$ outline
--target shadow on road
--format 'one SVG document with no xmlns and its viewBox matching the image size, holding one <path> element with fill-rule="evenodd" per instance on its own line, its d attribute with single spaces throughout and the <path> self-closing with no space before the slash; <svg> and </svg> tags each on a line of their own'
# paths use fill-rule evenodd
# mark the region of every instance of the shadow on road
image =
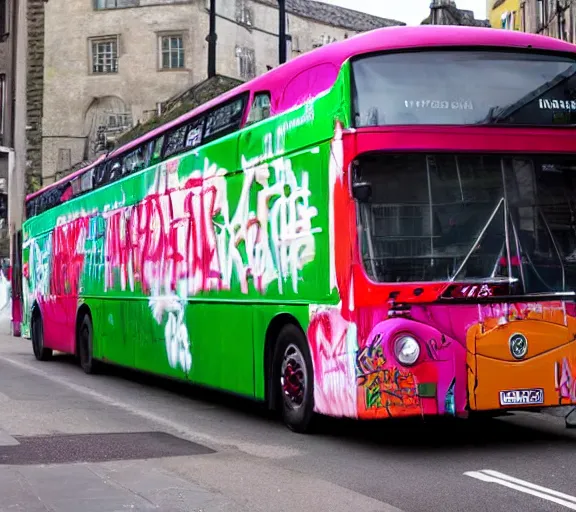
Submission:
<svg viewBox="0 0 576 512">
<path fill-rule="evenodd" d="M 322 418 L 320 432 L 326 436 L 352 441 L 361 439 L 363 443 L 375 446 L 379 446 L 404 452 L 417 451 L 439 451 L 444 453 L 448 450 L 484 450 L 500 446 L 508 448 L 513 447 L 521 448 L 525 446 L 565 447 L 574 450 L 576 437 L 573 432 L 564 430 L 563 421 L 558 419 L 547 423 L 538 418 L 539 413 L 521 413 L 521 416 L 515 414 L 505 417 L 489 419 L 481 419 L 421 418 L 397 419 L 363 422 Z"/>
<path fill-rule="evenodd" d="M 543 421 L 538 413 L 520 413 L 498 418 L 478 418 L 469 420 L 450 418 L 428 418 L 388 419 L 377 421 L 359 421 L 321 417 L 316 420 L 314 435 L 327 439 L 340 440 L 404 452 L 421 451 L 472 450 L 481 450 L 492 447 L 553 446 L 557 448 L 564 446 L 574 451 L 576 439 L 576 431 L 564 429 L 562 418 L 553 419 L 547 415 Z M 260 419 L 268 422 L 276 417 L 260 403 L 241 396 L 233 395 L 219 391 L 111 365 L 103 365 L 98 373 L 115 379 L 126 380 L 154 389 L 160 389 L 205 404 L 207 409 L 221 407 L 253 421 Z M 78 366 L 75 358 L 68 355 L 55 355 L 53 363 Z M 292 436 L 299 436 L 285 429 L 288 442 Z M 284 428 L 278 421 L 274 423 L 280 431 Z"/>
</svg>

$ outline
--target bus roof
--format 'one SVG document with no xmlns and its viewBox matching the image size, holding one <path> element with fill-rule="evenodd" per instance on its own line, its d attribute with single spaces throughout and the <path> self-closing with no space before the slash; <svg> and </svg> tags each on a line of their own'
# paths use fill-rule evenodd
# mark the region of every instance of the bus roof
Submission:
<svg viewBox="0 0 576 512">
<path fill-rule="evenodd" d="M 325 64 L 332 64 L 339 67 L 348 59 L 354 56 L 372 52 L 423 47 L 460 46 L 477 46 L 529 48 L 562 52 L 576 52 L 576 45 L 551 37 L 521 32 L 478 27 L 420 25 L 422 26 L 397 26 L 378 29 L 356 35 L 351 38 L 329 44 L 306 53 L 207 102 L 175 119 L 160 126 L 110 152 L 106 157 L 113 157 L 149 141 L 167 130 L 212 108 L 244 92 L 270 91 L 275 98 L 274 92 L 281 88 L 299 73 L 316 65 Z M 92 168 L 102 158 L 55 183 L 27 196 L 28 200 L 50 188 L 66 182 Z M 274 109 L 274 100 L 272 106 L 274 114 L 281 112 Z"/>
</svg>

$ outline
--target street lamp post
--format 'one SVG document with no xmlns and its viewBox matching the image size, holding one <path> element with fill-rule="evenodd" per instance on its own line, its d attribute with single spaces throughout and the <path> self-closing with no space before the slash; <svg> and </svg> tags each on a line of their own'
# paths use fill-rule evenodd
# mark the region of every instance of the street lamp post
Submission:
<svg viewBox="0 0 576 512">
<path fill-rule="evenodd" d="M 278 0 L 279 12 L 279 63 L 280 65 L 286 62 L 287 58 L 286 43 L 286 5 L 285 0 Z"/>
<path fill-rule="evenodd" d="M 216 0 L 210 0 L 209 17 L 209 33 L 206 39 L 208 43 L 208 78 L 213 78 L 216 74 L 216 47 L 217 43 L 216 24 Z"/>
</svg>

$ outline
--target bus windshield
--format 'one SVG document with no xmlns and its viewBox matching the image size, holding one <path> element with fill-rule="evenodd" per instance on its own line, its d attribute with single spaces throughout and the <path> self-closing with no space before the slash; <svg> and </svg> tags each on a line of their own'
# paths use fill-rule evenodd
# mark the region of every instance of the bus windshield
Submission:
<svg viewBox="0 0 576 512">
<path fill-rule="evenodd" d="M 394 125 L 484 125 L 489 124 L 551 126 L 563 126 L 576 124 L 576 62 L 573 58 L 549 54 L 485 50 L 428 50 L 424 51 L 363 56 L 352 63 L 354 85 L 353 90 L 354 119 L 356 127 Z"/>
<path fill-rule="evenodd" d="M 534 156 L 390 154 L 380 153 L 359 157 L 354 181 L 371 186 L 371 199 L 358 202 L 358 217 L 361 252 L 366 270 L 372 279 L 381 282 L 472 281 L 496 281 L 517 282 L 521 289 L 514 293 L 557 293 L 576 290 L 576 156 Z"/>
</svg>

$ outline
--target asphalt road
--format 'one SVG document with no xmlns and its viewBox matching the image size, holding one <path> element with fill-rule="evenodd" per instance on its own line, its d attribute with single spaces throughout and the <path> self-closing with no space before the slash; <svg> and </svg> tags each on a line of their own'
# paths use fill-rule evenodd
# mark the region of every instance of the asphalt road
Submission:
<svg viewBox="0 0 576 512">
<path fill-rule="evenodd" d="M 0 430 L 12 436 L 34 436 L 50 434 L 90 434 L 132 432 L 164 432 L 195 443 L 188 455 L 174 457 L 174 443 L 161 460 L 162 468 L 230 499 L 237 504 L 225 510 L 294 510 L 319 512 L 341 510 L 381 511 L 398 509 L 405 512 L 498 511 L 515 512 L 576 510 L 576 430 L 566 430 L 562 419 L 543 414 L 521 414 L 480 423 L 462 422 L 397 422 L 361 423 L 323 419 L 318 434 L 306 436 L 293 434 L 255 405 L 243 400 L 110 367 L 102 375 L 87 376 L 66 356 L 42 363 L 35 361 L 28 341 L 0 335 L 0 399 Z"/>
</svg>

